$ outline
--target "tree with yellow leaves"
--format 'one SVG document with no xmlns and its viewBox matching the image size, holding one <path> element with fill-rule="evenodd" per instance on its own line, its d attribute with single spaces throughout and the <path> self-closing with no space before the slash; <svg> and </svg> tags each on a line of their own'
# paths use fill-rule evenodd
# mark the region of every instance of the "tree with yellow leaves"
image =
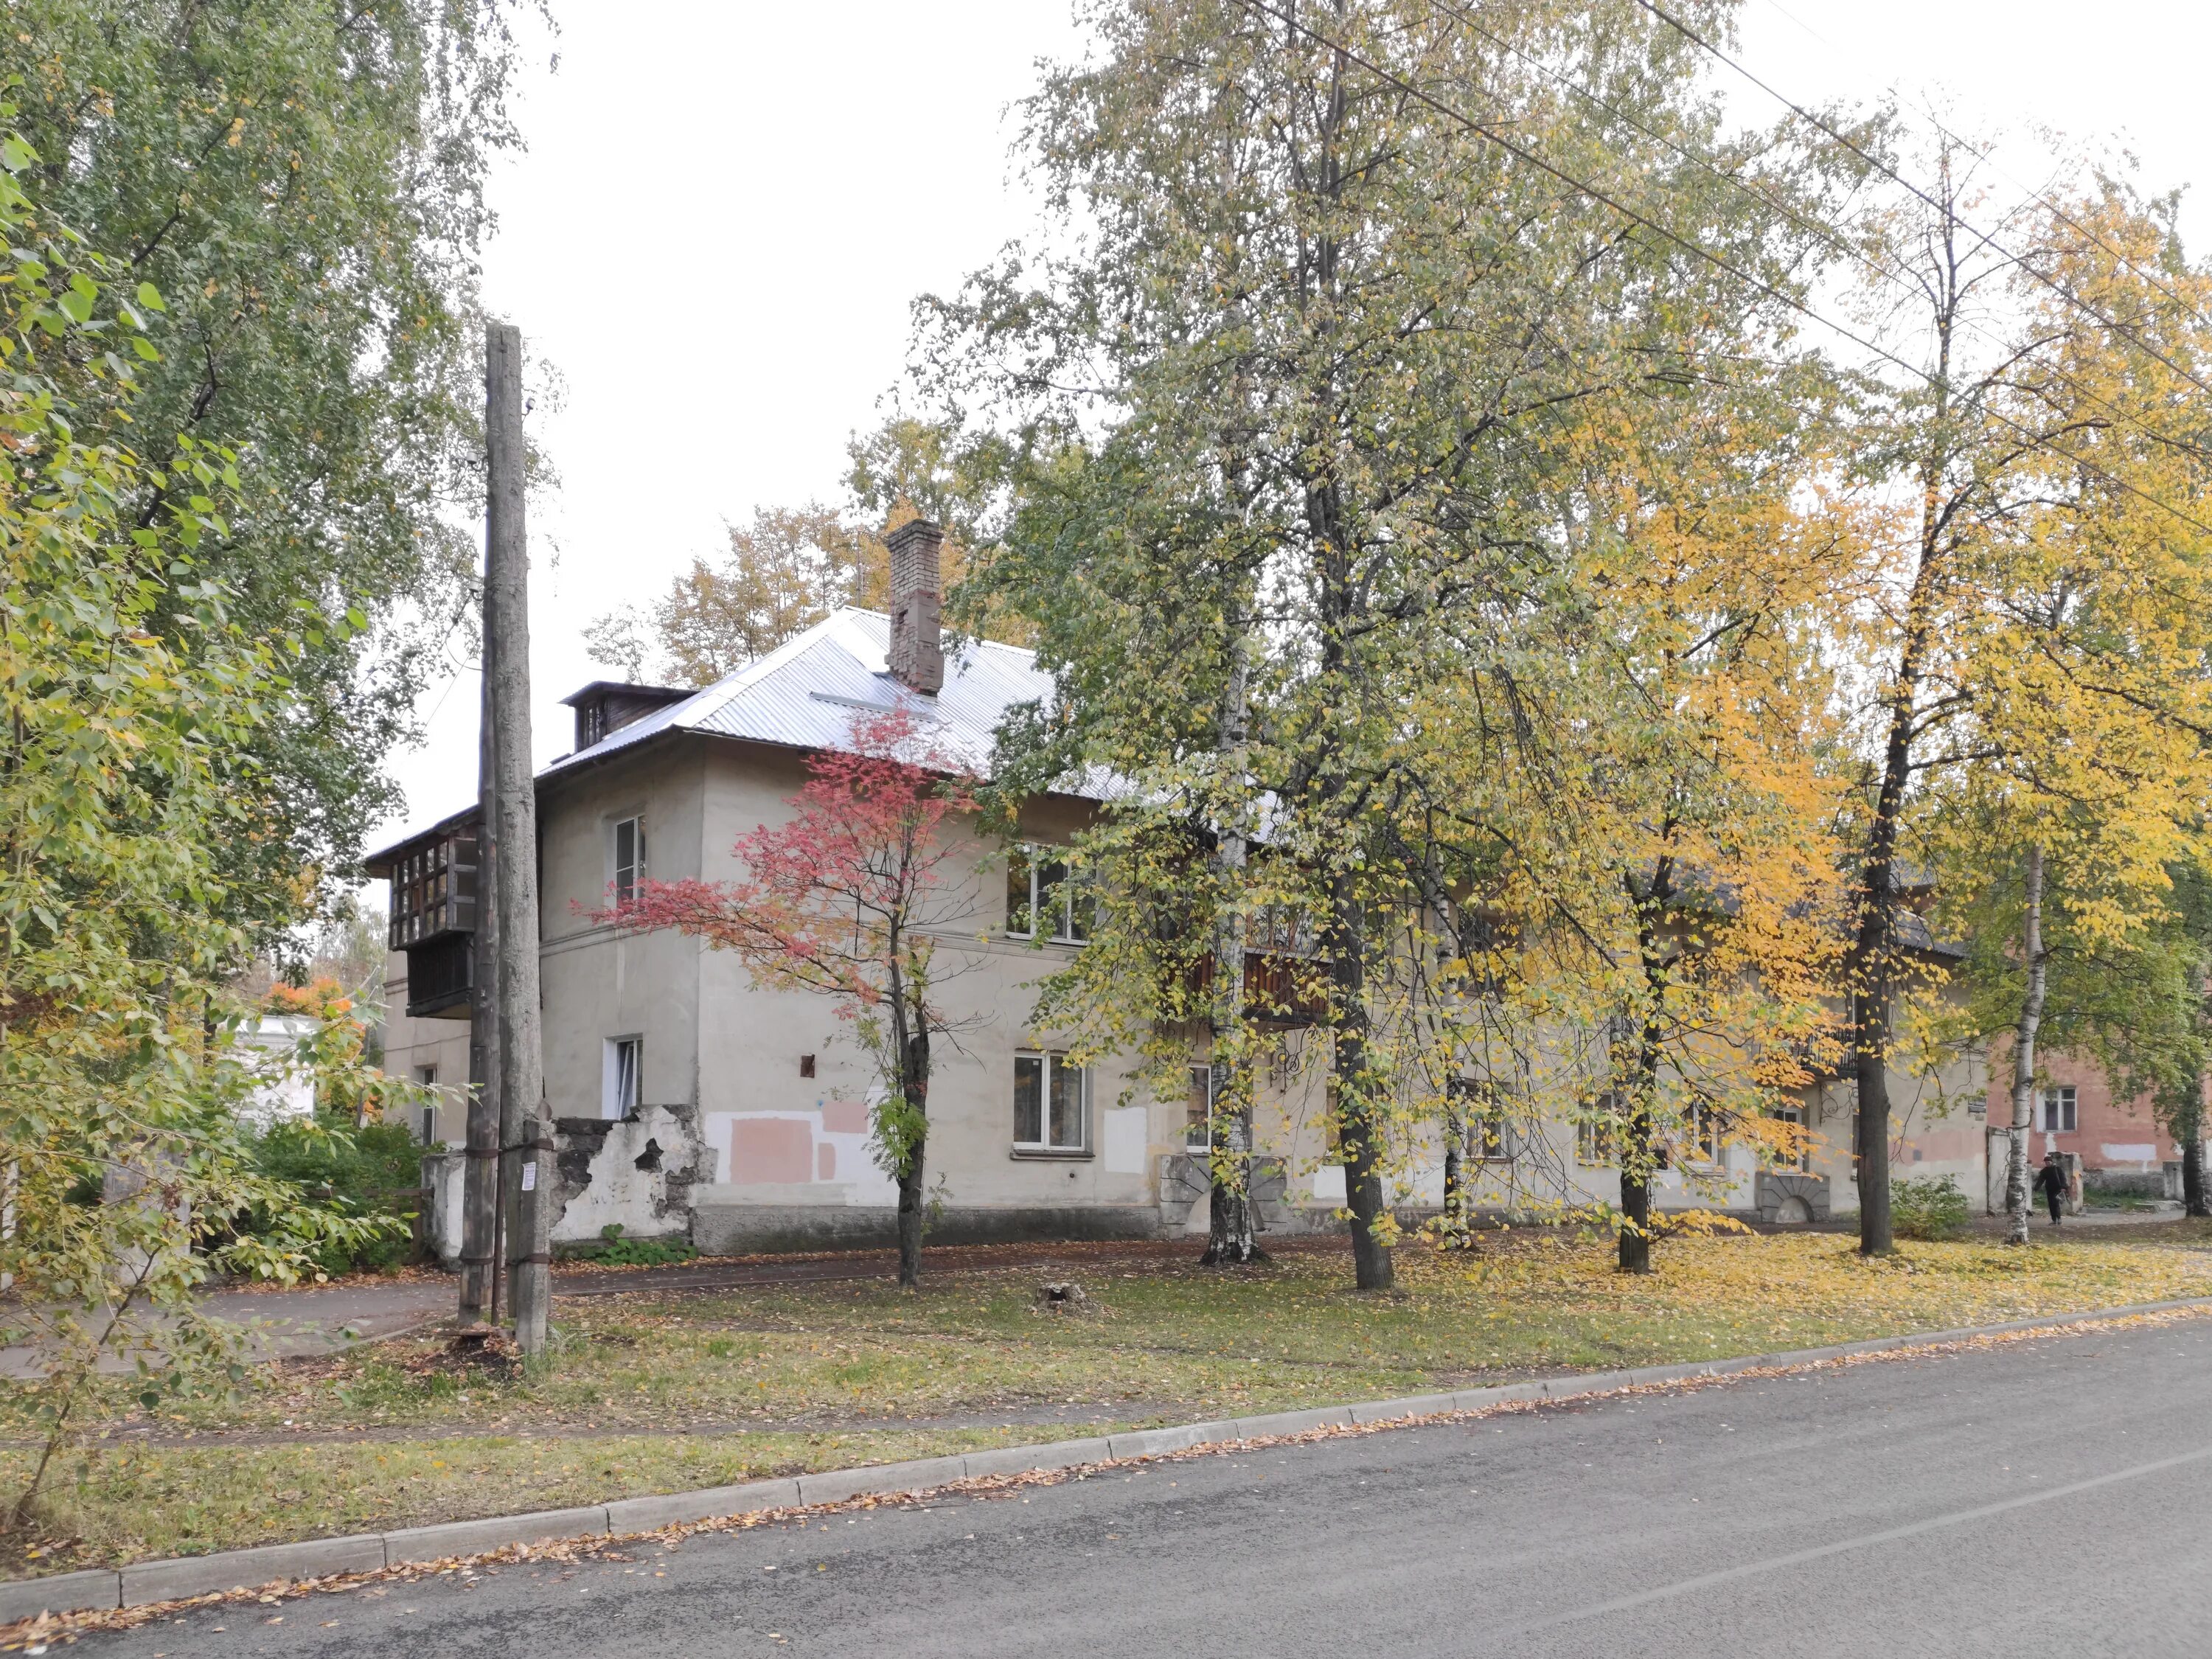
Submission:
<svg viewBox="0 0 2212 1659">
<path fill-rule="evenodd" d="M 2205 782 L 2197 748 L 2208 729 L 2201 648 L 2212 531 L 2201 408 L 2204 286 L 2182 258 L 2166 205 L 2142 203 L 2114 179 L 2026 206 L 1992 229 L 1971 182 L 1973 154 L 1947 137 L 1934 150 L 1931 185 L 1897 206 L 1868 264 L 1917 318 L 1917 346 L 1900 344 L 1894 361 L 1908 365 L 1860 427 L 1863 476 L 1893 488 L 1899 533 L 1870 568 L 1859 635 L 1872 696 L 1852 836 L 1851 1050 L 1860 1101 L 1856 1147 L 1863 1252 L 1889 1249 L 1887 1060 L 1899 1000 L 1910 991 L 1901 937 L 1911 863 L 1935 867 L 1961 915 L 2017 872 L 2021 985 L 2014 1016 L 2014 1180 L 2020 1180 L 2049 945 L 2042 925 L 2049 902 L 2063 903 L 2069 924 L 2109 945 L 2156 918 L 2167 861 L 2187 852 Z"/>
<path fill-rule="evenodd" d="M 1935 774 L 1928 803 L 1931 838 L 1963 916 L 1985 936 L 1971 957 L 1984 1020 L 2011 1028 L 2012 1109 L 2007 1188 L 2009 1239 L 2027 1238 L 2029 1137 L 2039 1034 L 2057 976 L 2102 972 L 2144 946 L 2172 917 L 2173 871 L 2207 858 L 2206 807 L 2212 799 L 2212 684 L 2204 654 L 2212 635 L 2212 428 L 2200 415 L 2212 283 L 2184 258 L 2166 206 L 2138 203 L 2119 182 L 2106 179 L 2088 195 L 2047 204 L 2036 218 L 2033 265 L 2016 279 L 2033 336 L 2050 347 L 2027 358 L 2002 390 L 2021 425 L 2059 426 L 2068 435 L 2017 459 L 2013 480 L 2018 504 L 1992 533 L 1972 685 L 1948 741 L 1964 758 Z"/>
</svg>

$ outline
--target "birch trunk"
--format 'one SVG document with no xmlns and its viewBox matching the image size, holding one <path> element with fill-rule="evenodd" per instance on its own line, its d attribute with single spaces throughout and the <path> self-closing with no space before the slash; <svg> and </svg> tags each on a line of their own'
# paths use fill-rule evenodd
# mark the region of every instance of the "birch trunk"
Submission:
<svg viewBox="0 0 2212 1659">
<path fill-rule="evenodd" d="M 1243 1053 L 1245 915 L 1241 899 L 1248 850 L 1240 817 L 1232 816 L 1222 826 L 1213 859 L 1220 904 L 1215 933 L 1208 1128 L 1210 1176 L 1209 1231 L 1200 1265 L 1234 1265 L 1261 1259 L 1251 1201 L 1252 1081 Z M 1232 641 L 1229 680 L 1224 692 L 1217 737 L 1218 750 L 1230 763 L 1230 773 L 1242 784 L 1249 691 L 1249 656 L 1241 625 Z M 1241 813 L 1241 787 L 1231 811 Z"/>
<path fill-rule="evenodd" d="M 2027 854 L 2022 945 L 2027 978 L 2015 1032 L 2011 1123 L 2008 1140 L 2006 1192 L 2007 1243 L 2023 1244 L 2028 1243 L 2031 1195 L 2028 1170 L 2028 1150 L 2032 1123 L 2037 1039 L 2045 999 L 2046 970 L 2040 923 L 2044 886 L 2043 852 L 2039 845 L 2030 847 Z"/>
</svg>

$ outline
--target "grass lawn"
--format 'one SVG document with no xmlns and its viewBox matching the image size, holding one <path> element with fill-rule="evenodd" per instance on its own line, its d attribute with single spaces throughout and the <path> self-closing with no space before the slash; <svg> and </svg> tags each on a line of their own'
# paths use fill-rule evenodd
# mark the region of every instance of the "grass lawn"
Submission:
<svg viewBox="0 0 2212 1659">
<path fill-rule="evenodd" d="M 1075 1274 L 1089 1297 L 1082 1315 L 1036 1312 L 1036 1267 L 938 1272 L 917 1297 L 873 1280 L 572 1300 L 558 1304 L 562 1346 L 544 1375 L 527 1379 L 457 1364 L 427 1336 L 270 1370 L 242 1400 L 190 1401 L 150 1419 L 116 1391 L 107 1439 L 69 1458 L 49 1516 L 52 1536 L 34 1555 L 17 1543 L 3 1566 L 12 1575 L 570 1504 L 1127 1427 L 1323 1404 L 1524 1376 L 1758 1352 L 2212 1292 L 2212 1225 L 2179 1224 L 2094 1234 L 2085 1228 L 2018 1252 L 1986 1241 L 1905 1244 L 1891 1260 L 1868 1263 L 1833 1233 L 1669 1241 L 1652 1278 L 1622 1279 L 1600 1243 L 1553 1234 L 1499 1235 L 1473 1255 L 1402 1248 L 1398 1295 L 1356 1296 L 1342 1251 L 1298 1249 L 1267 1267 L 1220 1273 L 1106 1249 Z M 0 1480 L 19 1484 L 30 1456 L 20 1440 L 0 1449 Z"/>
</svg>

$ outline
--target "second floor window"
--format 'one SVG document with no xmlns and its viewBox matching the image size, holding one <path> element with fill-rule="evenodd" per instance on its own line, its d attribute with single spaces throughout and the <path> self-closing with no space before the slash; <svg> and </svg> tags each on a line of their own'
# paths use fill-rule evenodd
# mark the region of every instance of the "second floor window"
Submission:
<svg viewBox="0 0 2212 1659">
<path fill-rule="evenodd" d="M 2046 1088 L 2042 1093 L 2041 1129 L 2051 1133 L 2070 1133 L 2077 1130 L 2077 1093 L 2074 1085 Z"/>
<path fill-rule="evenodd" d="M 1045 939 L 1064 943 L 1082 943 L 1089 939 L 1092 902 L 1086 882 L 1069 871 L 1063 851 L 1054 848 L 1025 844 L 1013 848 L 1008 854 L 1006 932 L 1010 937 Z"/>
<path fill-rule="evenodd" d="M 631 900 L 646 873 L 646 842 L 644 820 L 641 816 L 618 820 L 613 826 L 613 866 L 612 886 L 617 902 Z"/>
</svg>

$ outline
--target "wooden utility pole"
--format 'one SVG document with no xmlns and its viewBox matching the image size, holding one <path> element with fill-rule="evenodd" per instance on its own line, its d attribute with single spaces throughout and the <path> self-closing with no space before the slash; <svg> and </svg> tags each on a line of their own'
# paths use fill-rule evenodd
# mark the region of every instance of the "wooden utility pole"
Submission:
<svg viewBox="0 0 2212 1659">
<path fill-rule="evenodd" d="M 479 1326 L 495 1315 L 501 1121 L 498 1077 L 497 926 L 495 841 L 496 776 L 492 695 L 492 659 L 496 633 L 492 605 L 489 541 L 481 594 L 479 802 L 476 860 L 475 933 L 472 941 L 469 1100 L 463 1189 L 462 1261 L 459 1320 L 463 1328 Z"/>
<path fill-rule="evenodd" d="M 506 1215 L 503 1236 L 516 1339 L 525 1356 L 535 1356 L 545 1347 L 550 1297 L 550 1138 L 543 1095 L 537 840 L 532 757 L 527 575 L 520 333 L 512 325 L 491 324 L 487 328 L 488 590 L 496 635 L 490 677 L 496 787 L 493 830 L 496 868 L 498 1051 L 502 1181 Z"/>
</svg>

